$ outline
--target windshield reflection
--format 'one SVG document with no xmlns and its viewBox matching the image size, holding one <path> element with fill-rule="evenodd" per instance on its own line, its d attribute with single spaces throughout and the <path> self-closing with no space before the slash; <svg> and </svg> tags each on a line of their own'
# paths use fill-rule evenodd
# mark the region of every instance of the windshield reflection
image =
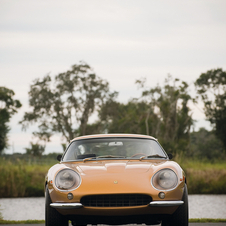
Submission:
<svg viewBox="0 0 226 226">
<path fill-rule="evenodd" d="M 79 140 L 72 142 L 69 146 L 63 158 L 63 161 L 82 160 L 103 159 L 107 158 L 116 159 L 121 159 L 125 158 L 134 159 L 139 159 L 141 160 L 146 158 L 150 159 L 151 158 L 167 158 L 167 157 L 164 151 L 157 141 L 151 139 L 125 138 L 95 138 L 89 139 Z"/>
</svg>

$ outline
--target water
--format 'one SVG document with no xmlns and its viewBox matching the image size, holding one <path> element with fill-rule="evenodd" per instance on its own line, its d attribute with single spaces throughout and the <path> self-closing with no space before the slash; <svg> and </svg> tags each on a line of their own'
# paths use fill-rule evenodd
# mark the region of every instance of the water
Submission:
<svg viewBox="0 0 226 226">
<path fill-rule="evenodd" d="M 5 220 L 44 220 L 45 216 L 45 201 L 44 196 L 40 198 L 6 198 L 0 199 L 0 211 L 2 215 Z M 221 218 L 226 219 L 226 195 L 189 195 L 189 218 Z"/>
<path fill-rule="evenodd" d="M 45 216 L 45 200 L 44 196 L 39 198 L 6 198 L 0 199 L 0 211 L 4 220 L 44 220 Z"/>
</svg>

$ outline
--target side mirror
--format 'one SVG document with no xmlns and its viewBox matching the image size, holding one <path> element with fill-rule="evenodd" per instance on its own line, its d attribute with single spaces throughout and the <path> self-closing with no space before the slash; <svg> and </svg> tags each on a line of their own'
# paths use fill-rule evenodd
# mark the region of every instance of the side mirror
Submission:
<svg viewBox="0 0 226 226">
<path fill-rule="evenodd" d="M 174 157 L 173 156 L 170 152 L 169 154 L 167 154 L 170 160 Z"/>
<path fill-rule="evenodd" d="M 62 155 L 58 155 L 57 158 L 58 161 L 61 161 Z"/>
</svg>

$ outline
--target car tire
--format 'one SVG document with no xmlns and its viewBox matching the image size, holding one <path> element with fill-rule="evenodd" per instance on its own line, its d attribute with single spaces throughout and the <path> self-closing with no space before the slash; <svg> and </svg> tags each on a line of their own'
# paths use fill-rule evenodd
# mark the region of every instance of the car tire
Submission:
<svg viewBox="0 0 226 226">
<path fill-rule="evenodd" d="M 178 207 L 174 214 L 173 214 L 169 217 L 163 220 L 161 226 L 188 226 L 188 196 L 187 185 L 185 184 L 183 196 L 182 201 L 184 201 L 184 204 Z"/>
<path fill-rule="evenodd" d="M 64 216 L 59 213 L 56 209 L 51 207 L 50 205 L 52 202 L 49 193 L 48 188 L 46 185 L 45 196 L 45 226 L 68 226 L 68 219 Z"/>
</svg>

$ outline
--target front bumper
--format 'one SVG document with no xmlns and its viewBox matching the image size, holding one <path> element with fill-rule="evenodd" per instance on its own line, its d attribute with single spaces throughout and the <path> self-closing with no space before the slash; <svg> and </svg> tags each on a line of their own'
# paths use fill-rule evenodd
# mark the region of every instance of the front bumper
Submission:
<svg viewBox="0 0 226 226">
<path fill-rule="evenodd" d="M 183 204 L 185 202 L 181 201 L 153 201 L 149 203 L 149 206 L 154 207 L 170 207 L 179 206 Z M 84 206 L 80 203 L 51 203 L 50 206 L 57 209 L 76 209 L 81 208 Z"/>
<path fill-rule="evenodd" d="M 179 206 L 183 204 L 185 202 L 181 201 L 153 201 L 151 202 L 150 202 L 149 206 L 156 207 L 168 207 Z"/>
<path fill-rule="evenodd" d="M 50 206 L 57 209 L 77 209 L 82 207 L 84 206 L 80 203 L 51 203 Z"/>
</svg>

